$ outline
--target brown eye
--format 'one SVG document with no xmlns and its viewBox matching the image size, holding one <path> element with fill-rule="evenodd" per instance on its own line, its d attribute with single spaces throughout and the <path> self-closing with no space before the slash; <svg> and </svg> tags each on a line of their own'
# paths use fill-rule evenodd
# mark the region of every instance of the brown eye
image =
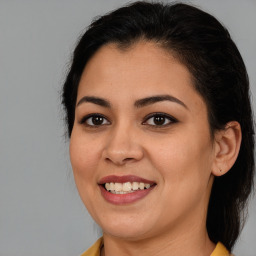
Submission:
<svg viewBox="0 0 256 256">
<path fill-rule="evenodd" d="M 177 121 L 176 119 L 166 114 L 160 113 L 161 114 L 154 113 L 156 114 L 151 114 L 146 120 L 143 124 L 148 124 L 146 125 L 154 126 L 158 127 L 165 126 L 169 125 L 173 123 L 176 123 Z"/>
<path fill-rule="evenodd" d="M 97 114 L 91 114 L 91 115 L 84 117 L 80 123 L 83 124 L 83 123 L 88 126 L 100 126 L 110 124 L 110 123 L 104 116 Z"/>
<path fill-rule="evenodd" d="M 91 123 L 94 125 L 102 125 L 104 122 L 104 118 L 100 116 L 93 116 L 95 117 L 91 117 Z"/>
<path fill-rule="evenodd" d="M 155 116 L 154 118 L 153 116 L 153 121 L 155 125 L 164 125 L 166 121 L 166 118 L 162 116 Z"/>
</svg>

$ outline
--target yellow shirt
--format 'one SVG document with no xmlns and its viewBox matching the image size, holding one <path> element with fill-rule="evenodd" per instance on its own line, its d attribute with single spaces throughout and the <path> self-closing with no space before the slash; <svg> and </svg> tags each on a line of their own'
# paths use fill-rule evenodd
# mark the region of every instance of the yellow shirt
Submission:
<svg viewBox="0 0 256 256">
<path fill-rule="evenodd" d="M 97 240 L 93 246 L 92 246 L 86 251 L 82 254 L 80 255 L 83 256 L 100 256 L 100 249 L 103 243 L 103 239 L 101 238 Z M 223 244 L 219 242 L 216 246 L 214 250 L 210 256 L 232 256 L 224 246 Z"/>
</svg>

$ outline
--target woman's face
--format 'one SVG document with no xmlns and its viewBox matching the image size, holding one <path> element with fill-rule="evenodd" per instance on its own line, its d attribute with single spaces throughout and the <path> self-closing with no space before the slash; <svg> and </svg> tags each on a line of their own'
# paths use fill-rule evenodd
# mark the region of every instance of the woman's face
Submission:
<svg viewBox="0 0 256 256">
<path fill-rule="evenodd" d="M 211 172 L 214 160 L 214 145 L 211 139 L 206 106 L 203 100 L 193 87 L 191 75 L 187 68 L 164 50 L 149 42 L 140 42 L 125 50 L 120 50 L 113 44 L 106 45 L 99 49 L 86 66 L 79 85 L 75 113 L 75 120 L 70 142 L 70 156 L 77 187 L 82 200 L 90 213 L 106 234 L 127 239 L 141 239 L 163 234 L 171 233 L 175 236 L 197 227 L 205 226 L 206 211 L 213 179 Z"/>
</svg>

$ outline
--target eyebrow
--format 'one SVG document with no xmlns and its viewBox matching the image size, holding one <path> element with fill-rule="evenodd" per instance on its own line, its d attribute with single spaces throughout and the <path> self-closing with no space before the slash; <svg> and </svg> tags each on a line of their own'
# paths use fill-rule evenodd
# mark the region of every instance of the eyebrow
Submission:
<svg viewBox="0 0 256 256">
<path fill-rule="evenodd" d="M 76 106 L 77 107 L 83 103 L 87 102 L 96 104 L 97 105 L 108 108 L 112 107 L 111 106 L 110 102 L 104 99 L 92 96 L 84 96 L 84 97 L 80 99 Z"/>
<path fill-rule="evenodd" d="M 173 96 L 169 95 L 155 95 L 157 96 L 152 96 L 141 99 L 135 101 L 134 105 L 137 109 L 138 108 L 144 107 L 158 102 L 166 101 L 170 101 L 179 104 L 187 109 L 188 109 L 184 102 Z M 91 96 L 84 96 L 84 97 L 80 99 L 76 106 L 78 106 L 86 102 L 92 103 L 103 107 L 110 108 L 111 108 L 111 106 L 110 102 L 105 99 L 97 97 Z"/>
<path fill-rule="evenodd" d="M 153 96 L 137 100 L 135 103 L 135 106 L 138 108 L 150 105 L 158 102 L 165 101 L 170 101 L 179 104 L 187 109 L 188 109 L 184 102 L 183 102 L 177 98 L 173 96 L 169 95 L 156 95 L 158 96 Z"/>
</svg>

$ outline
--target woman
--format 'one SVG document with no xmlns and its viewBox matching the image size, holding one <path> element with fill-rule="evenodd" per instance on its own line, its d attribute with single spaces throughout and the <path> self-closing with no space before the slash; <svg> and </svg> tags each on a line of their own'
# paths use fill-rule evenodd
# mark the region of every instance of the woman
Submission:
<svg viewBox="0 0 256 256">
<path fill-rule="evenodd" d="M 70 140 L 70 157 L 76 183 L 81 198 L 91 215 L 103 230 L 103 238 L 82 255 L 203 255 L 212 256 L 229 255 L 239 235 L 243 222 L 243 210 L 253 186 L 254 163 L 253 154 L 254 147 L 252 114 L 249 97 L 249 85 L 245 66 L 238 50 L 226 29 L 212 16 L 194 7 L 184 4 L 165 5 L 157 3 L 138 2 L 126 7 L 121 8 L 94 21 L 81 38 L 74 52 L 72 64 L 63 88 L 63 101 Z"/>
</svg>

